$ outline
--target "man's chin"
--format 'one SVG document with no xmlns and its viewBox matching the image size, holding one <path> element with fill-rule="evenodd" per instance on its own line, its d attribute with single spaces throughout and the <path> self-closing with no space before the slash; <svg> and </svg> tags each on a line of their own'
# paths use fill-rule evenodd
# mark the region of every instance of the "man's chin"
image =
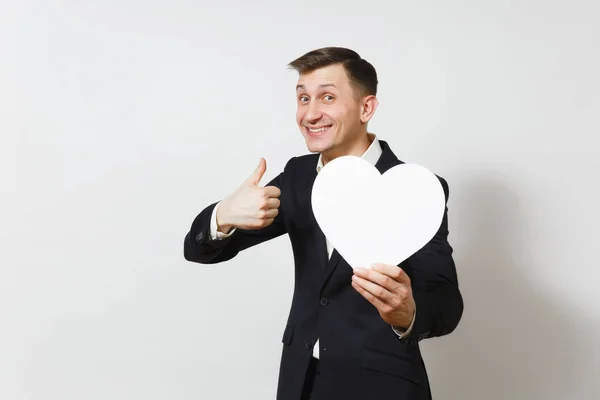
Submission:
<svg viewBox="0 0 600 400">
<path fill-rule="evenodd" d="M 309 152 L 316 153 L 321 153 L 325 152 L 328 148 L 327 146 L 311 143 L 307 143 L 307 148 Z"/>
<path fill-rule="evenodd" d="M 306 138 L 306 145 L 308 150 L 313 153 L 322 153 L 329 149 L 328 143 L 321 142 L 313 139 L 311 138 Z"/>
</svg>

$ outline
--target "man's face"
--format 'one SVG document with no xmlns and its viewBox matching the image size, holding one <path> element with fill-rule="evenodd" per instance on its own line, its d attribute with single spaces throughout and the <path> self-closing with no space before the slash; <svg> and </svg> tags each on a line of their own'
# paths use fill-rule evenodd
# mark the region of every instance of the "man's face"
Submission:
<svg viewBox="0 0 600 400">
<path fill-rule="evenodd" d="M 342 65 L 337 64 L 322 68 L 300 76 L 297 87 L 297 122 L 304 137 L 309 151 L 323 153 L 329 160 L 338 156 L 346 154 L 351 151 L 357 142 L 364 139 L 366 132 L 366 121 L 361 121 L 361 115 L 363 111 L 363 98 L 356 93 L 356 89 L 352 86 Z"/>
</svg>

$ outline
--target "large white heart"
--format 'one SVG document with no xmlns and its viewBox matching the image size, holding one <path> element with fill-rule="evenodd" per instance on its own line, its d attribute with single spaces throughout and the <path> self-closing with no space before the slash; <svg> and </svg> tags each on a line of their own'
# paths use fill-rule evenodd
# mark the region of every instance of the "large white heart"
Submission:
<svg viewBox="0 0 600 400">
<path fill-rule="evenodd" d="M 445 195 L 439 180 L 433 173 L 421 166 L 414 164 L 401 164 L 389 169 L 382 175 L 377 169 L 364 159 L 353 156 L 344 156 L 327 163 L 317 176 L 312 191 L 312 207 L 317 223 L 329 241 L 352 268 L 360 267 L 369 268 L 374 263 L 383 263 L 397 265 L 418 251 L 433 238 L 441 224 L 445 209 Z"/>
</svg>

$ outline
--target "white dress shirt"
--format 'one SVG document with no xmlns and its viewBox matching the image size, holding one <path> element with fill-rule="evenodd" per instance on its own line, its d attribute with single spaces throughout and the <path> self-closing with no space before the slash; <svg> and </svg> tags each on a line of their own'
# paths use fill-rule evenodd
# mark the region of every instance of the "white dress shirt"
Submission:
<svg viewBox="0 0 600 400">
<path fill-rule="evenodd" d="M 372 143 L 362 156 L 363 158 L 374 166 L 379 159 L 382 153 L 382 149 L 378 139 L 375 135 L 369 134 L 370 139 L 372 139 Z M 210 235 L 212 240 L 221 240 L 230 236 L 235 232 L 235 228 L 226 234 L 218 231 L 217 227 L 216 216 L 217 210 L 220 203 L 218 203 L 215 208 L 212 214 L 211 219 Z M 393 331 L 401 338 L 408 336 L 412 329 L 416 316 L 416 310 L 415 315 L 408 329 L 404 332 L 392 326 Z M 313 349 L 313 355 L 315 358 L 319 358 L 319 343 L 318 338 Z M 333 251 L 333 248 L 329 240 L 326 237 L 326 243 L 328 255 L 330 258 Z M 322 155 L 320 155 L 316 167 L 318 174 L 323 167 Z"/>
</svg>

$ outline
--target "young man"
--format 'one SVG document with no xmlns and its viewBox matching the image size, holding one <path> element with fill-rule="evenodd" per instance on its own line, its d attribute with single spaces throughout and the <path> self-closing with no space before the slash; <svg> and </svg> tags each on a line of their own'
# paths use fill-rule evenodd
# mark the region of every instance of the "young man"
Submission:
<svg viewBox="0 0 600 400">
<path fill-rule="evenodd" d="M 399 266 L 377 264 L 371 269 L 352 269 L 331 245 L 315 221 L 310 202 L 312 185 L 321 168 L 336 157 L 347 155 L 360 156 L 373 164 L 381 173 L 400 163 L 388 144 L 367 131 L 367 125 L 377 107 L 377 76 L 374 67 L 350 49 L 331 47 L 312 51 L 289 63 L 300 74 L 297 86 L 297 122 L 311 154 L 290 159 L 283 171 L 264 188 L 258 184 L 266 169 L 265 159 L 261 159 L 258 167 L 246 181 L 222 201 L 208 206 L 195 219 L 184 241 L 184 255 L 187 260 L 207 264 L 219 263 L 232 259 L 242 250 L 287 233 L 293 248 L 295 267 L 295 288 L 290 312 L 283 336 L 283 347 L 277 394 L 277 400 L 431 399 L 429 384 L 419 347 L 419 340 L 449 334 L 458 324 L 464 310 L 451 248 L 448 242 L 447 208 L 439 231 L 429 243 Z M 448 186 L 444 179 L 439 177 L 448 201 Z M 357 232 L 356 235 L 372 235 L 378 232 Z"/>
</svg>

